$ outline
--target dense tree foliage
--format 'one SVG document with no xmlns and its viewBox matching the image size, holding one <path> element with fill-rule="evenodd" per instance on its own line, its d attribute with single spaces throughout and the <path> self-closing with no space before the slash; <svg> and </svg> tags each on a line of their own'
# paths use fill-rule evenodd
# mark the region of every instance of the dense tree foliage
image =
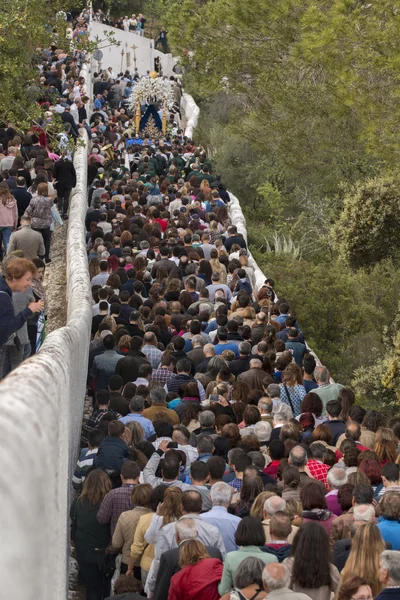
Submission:
<svg viewBox="0 0 400 600">
<path fill-rule="evenodd" d="M 265 272 L 277 279 L 278 292 L 289 299 L 311 344 L 340 382 L 352 382 L 363 401 L 389 406 L 396 401 L 396 390 L 400 381 L 400 339 L 396 338 L 400 275 L 396 229 L 399 218 L 398 198 L 399 158 L 398 123 L 399 119 L 400 25 L 398 4 L 385 0 L 367 3 L 344 0 L 250 0 L 244 4 L 234 0 L 176 0 L 168 3 L 168 39 L 186 67 L 184 85 L 202 107 L 196 138 L 208 148 L 229 189 L 239 196 L 247 217 L 250 244 Z M 291 255 L 265 252 L 268 247 L 274 247 L 273 239 L 282 234 L 291 239 L 301 261 Z"/>
<path fill-rule="evenodd" d="M 351 266 L 355 268 L 375 264 L 384 258 L 396 256 L 400 245 L 400 240 L 398 232 L 398 225 L 400 221 L 400 186 L 398 182 L 391 179 L 375 178 L 357 184 L 345 195 L 343 211 L 334 229 L 334 233 L 339 250 Z"/>
<path fill-rule="evenodd" d="M 86 3 L 82 0 L 72 0 L 66 4 L 64 0 L 37 0 L 30 2 L 23 0 L 6 0 L 1 5 L 0 20 L 0 120 L 4 122 L 10 122 L 20 130 L 30 126 L 34 118 L 39 116 L 40 110 L 35 101 L 35 88 L 38 73 L 36 65 L 40 59 L 39 48 L 48 48 L 53 42 L 58 47 L 69 50 L 71 42 L 67 35 L 67 23 L 64 16 L 58 13 L 69 9 L 80 10 Z"/>
</svg>

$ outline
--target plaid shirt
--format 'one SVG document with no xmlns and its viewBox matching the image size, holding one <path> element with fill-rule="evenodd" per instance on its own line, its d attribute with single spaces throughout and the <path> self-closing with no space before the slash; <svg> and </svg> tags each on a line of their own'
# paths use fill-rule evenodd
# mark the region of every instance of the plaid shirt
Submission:
<svg viewBox="0 0 400 600">
<path fill-rule="evenodd" d="M 167 368 L 159 368 L 161 369 L 157 369 L 152 372 L 151 380 L 160 382 L 163 386 L 172 378 L 176 378 L 176 375 Z"/>
<path fill-rule="evenodd" d="M 113 489 L 104 498 L 97 514 L 97 519 L 100 524 L 106 524 L 110 523 L 111 536 L 113 535 L 119 518 L 122 513 L 126 511 L 131 510 L 134 508 L 131 501 L 131 497 L 134 486 L 134 484 L 124 484 L 119 488 Z"/>
<path fill-rule="evenodd" d="M 243 480 L 238 478 L 234 478 L 233 480 L 228 483 L 228 484 L 239 492 L 240 492 L 241 489 L 243 484 Z"/>
<path fill-rule="evenodd" d="M 88 447 L 88 436 L 90 432 L 94 427 L 95 429 L 102 419 L 104 415 L 108 412 L 115 414 L 115 419 L 117 420 L 122 417 L 120 414 L 110 409 L 109 410 L 105 409 L 99 409 L 94 411 L 90 417 L 86 421 L 82 428 L 81 441 L 81 447 Z"/>
<path fill-rule="evenodd" d="M 328 490 L 327 474 L 330 468 L 329 465 L 326 465 L 320 461 L 314 459 L 308 460 L 307 466 L 309 470 L 312 477 L 322 482 Z"/>
<path fill-rule="evenodd" d="M 153 369 L 158 369 L 159 364 L 160 364 L 162 353 L 159 349 L 149 344 L 145 344 L 141 349 L 141 353 L 145 354 Z"/>
</svg>

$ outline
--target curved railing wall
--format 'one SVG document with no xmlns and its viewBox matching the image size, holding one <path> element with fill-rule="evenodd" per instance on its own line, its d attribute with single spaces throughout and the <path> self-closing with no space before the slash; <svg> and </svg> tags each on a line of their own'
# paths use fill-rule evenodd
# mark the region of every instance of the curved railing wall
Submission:
<svg viewBox="0 0 400 600">
<path fill-rule="evenodd" d="M 198 107 L 192 96 L 184 92 L 181 103 L 182 111 L 185 124 L 185 135 L 192 139 L 194 130 L 197 125 L 200 112 Z M 231 201 L 229 207 L 229 212 L 232 223 L 237 227 L 238 232 L 242 234 L 247 244 L 247 236 L 246 221 L 242 210 L 238 198 L 228 191 Z M 249 250 L 249 264 L 254 268 L 256 280 L 256 289 L 261 288 L 267 277 L 262 271 Z M 312 349 L 308 348 L 310 352 L 314 357 L 318 366 L 323 364 Z"/>
<path fill-rule="evenodd" d="M 67 302 L 67 325 L 49 334 L 39 353 L 26 361 L 0 383 L 0 452 L 1 458 L 0 481 L 2 508 L 0 512 L 0 575 L 4 599 L 8 596 L 27 600 L 65 600 L 67 593 L 68 541 L 69 537 L 68 515 L 71 475 L 77 452 L 84 404 L 91 318 L 91 294 L 87 263 L 85 219 L 87 204 L 87 135 L 85 130 L 80 130 L 81 142 L 74 155 L 74 163 L 77 173 L 77 183 L 71 197 L 66 250 L 67 274 L 67 296 L 59 298 L 60 305 Z"/>
</svg>

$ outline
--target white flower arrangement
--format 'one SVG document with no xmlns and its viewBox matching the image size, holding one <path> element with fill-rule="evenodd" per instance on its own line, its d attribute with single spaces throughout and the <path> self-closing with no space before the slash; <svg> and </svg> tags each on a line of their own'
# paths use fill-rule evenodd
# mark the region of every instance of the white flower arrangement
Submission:
<svg viewBox="0 0 400 600">
<path fill-rule="evenodd" d="M 133 111 L 137 106 L 138 101 L 140 100 L 141 104 L 147 104 L 149 105 L 159 103 L 163 105 L 166 103 L 168 109 L 172 108 L 174 101 L 174 97 L 171 82 L 160 77 L 141 78 L 134 86 L 130 98 Z"/>
</svg>

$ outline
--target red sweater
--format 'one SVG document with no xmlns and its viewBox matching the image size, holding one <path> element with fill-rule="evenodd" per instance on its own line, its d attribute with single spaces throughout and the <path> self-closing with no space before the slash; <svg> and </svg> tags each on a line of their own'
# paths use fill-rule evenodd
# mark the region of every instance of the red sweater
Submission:
<svg viewBox="0 0 400 600">
<path fill-rule="evenodd" d="M 207 600 L 217 600 L 221 597 L 218 592 L 218 585 L 222 579 L 223 565 L 219 559 L 209 558 L 201 560 L 196 566 L 186 566 L 172 577 L 169 591 L 168 600 Z"/>
</svg>

